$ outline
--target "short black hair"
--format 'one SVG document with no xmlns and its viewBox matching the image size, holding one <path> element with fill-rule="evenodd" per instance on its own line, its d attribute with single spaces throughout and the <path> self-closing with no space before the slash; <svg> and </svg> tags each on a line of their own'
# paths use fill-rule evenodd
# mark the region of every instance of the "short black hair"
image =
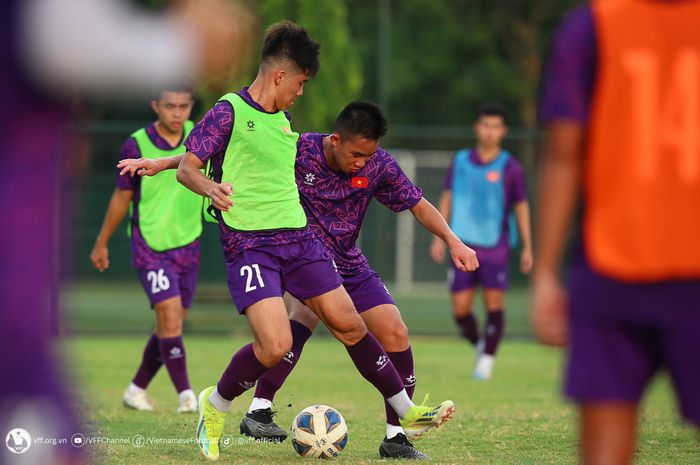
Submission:
<svg viewBox="0 0 700 465">
<path fill-rule="evenodd" d="M 181 83 L 179 84 L 167 85 L 154 89 L 152 93 L 152 99 L 156 101 L 160 100 L 162 96 L 162 93 L 167 91 L 179 93 L 189 93 L 192 98 L 194 99 L 195 94 L 193 85 L 190 83 Z"/>
<path fill-rule="evenodd" d="M 312 77 L 316 75 L 320 67 L 319 58 L 319 53 L 320 45 L 311 38 L 304 28 L 288 20 L 285 20 L 274 24 L 267 29 L 264 40 L 261 53 L 261 64 L 273 59 L 287 59 L 293 62 L 301 71 L 306 72 Z"/>
<path fill-rule="evenodd" d="M 495 102 L 488 102 L 481 105 L 478 109 L 476 115 L 475 121 L 477 121 L 483 116 L 497 116 L 501 118 L 504 124 L 508 125 L 509 115 L 508 110 L 502 104 Z"/>
<path fill-rule="evenodd" d="M 388 122 L 381 108 L 375 103 L 368 101 L 354 101 L 347 105 L 338 116 L 335 122 L 334 131 L 342 137 L 349 138 L 353 138 L 359 136 L 371 140 L 378 140 L 386 134 L 388 129 Z"/>
</svg>

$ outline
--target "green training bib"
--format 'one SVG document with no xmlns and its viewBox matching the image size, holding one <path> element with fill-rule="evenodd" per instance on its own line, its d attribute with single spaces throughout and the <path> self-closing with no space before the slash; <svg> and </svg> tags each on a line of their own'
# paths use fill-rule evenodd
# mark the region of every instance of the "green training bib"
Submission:
<svg viewBox="0 0 700 465">
<path fill-rule="evenodd" d="M 294 171 L 298 133 L 292 131 L 289 121 L 282 111 L 270 114 L 253 108 L 234 92 L 221 97 L 224 100 L 230 102 L 234 110 L 234 125 L 230 140 L 224 156 L 222 182 L 229 182 L 233 188 L 232 200 L 235 204 L 226 212 L 222 212 L 223 221 L 229 228 L 245 231 L 254 231 L 284 229 L 301 229 L 307 225 L 307 219 L 300 202 Z"/>
<path fill-rule="evenodd" d="M 202 232 L 201 213 L 203 198 L 179 183 L 176 178 L 176 170 L 166 170 L 155 176 L 145 176 L 141 178 L 141 192 L 138 207 L 138 226 L 143 237 L 149 247 L 156 252 L 160 252 L 181 247 L 191 243 L 199 237 Z M 155 146 L 148 136 L 146 129 L 142 128 L 131 135 L 136 141 L 142 157 L 153 159 L 177 155 L 187 152 L 183 144 L 171 150 L 163 150 Z M 184 128 L 183 142 L 195 124 L 191 121 L 186 121 Z"/>
</svg>

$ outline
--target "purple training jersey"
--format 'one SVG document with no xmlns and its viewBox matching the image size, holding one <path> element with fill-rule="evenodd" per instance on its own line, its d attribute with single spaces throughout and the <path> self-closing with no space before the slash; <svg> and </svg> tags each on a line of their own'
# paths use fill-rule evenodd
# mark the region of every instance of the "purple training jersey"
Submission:
<svg viewBox="0 0 700 465">
<path fill-rule="evenodd" d="M 557 120 L 571 120 L 587 125 L 597 64 L 597 50 L 592 11 L 589 5 L 583 5 L 573 10 L 556 31 L 544 78 L 544 85 L 540 107 L 540 117 L 545 124 Z"/>
<path fill-rule="evenodd" d="M 371 157 L 363 168 L 354 174 L 349 174 L 331 169 L 328 164 L 323 149 L 324 134 L 306 133 L 301 136 L 297 145 L 296 178 L 302 204 L 307 215 L 310 228 L 331 253 L 342 277 L 370 269 L 367 260 L 356 244 L 364 216 L 373 197 L 395 212 L 400 212 L 414 207 L 422 198 L 422 190 L 414 185 L 403 172 L 394 158 L 387 152 L 381 148 Z"/>
<path fill-rule="evenodd" d="M 505 206 L 506 212 L 510 212 L 514 205 L 522 201 L 527 201 L 527 192 L 525 176 L 522 166 L 512 155 L 508 160 L 504 172 L 504 178 Z M 508 218 L 506 214 L 504 218 L 500 239 L 495 247 L 489 248 L 480 247 L 468 244 L 471 248 L 475 250 L 480 262 L 485 263 L 494 263 L 507 265 L 510 247 L 508 237 Z M 444 186 L 444 190 L 451 190 L 453 178 L 454 157 L 445 177 Z M 479 166 L 485 165 L 480 158 L 476 149 L 469 150 L 469 159 L 470 163 Z"/>
<path fill-rule="evenodd" d="M 133 190 L 133 203 L 131 227 L 132 264 L 135 269 L 154 269 L 159 268 L 164 260 L 175 266 L 178 273 L 183 273 L 198 267 L 200 255 L 200 240 L 198 239 L 185 246 L 163 252 L 155 252 L 147 245 L 140 232 L 138 224 L 139 214 L 139 204 L 141 192 L 141 176 L 132 177 L 128 174 L 122 175 L 117 174 L 116 184 L 119 189 Z M 180 145 L 180 141 L 176 146 L 172 146 L 162 137 L 157 133 L 154 122 L 146 128 L 146 133 L 153 144 L 161 150 L 171 150 Z M 120 159 L 136 159 L 141 158 L 141 153 L 137 143 L 133 137 L 129 137 L 122 147 Z"/>
<path fill-rule="evenodd" d="M 215 181 L 220 182 L 223 163 L 225 154 L 233 128 L 235 115 L 231 104 L 226 101 L 218 101 L 195 126 L 185 142 L 185 147 L 203 162 L 211 161 Z M 301 242 L 314 236 L 309 229 L 254 232 L 237 231 L 228 229 L 219 218 L 220 234 L 225 257 L 228 262 L 233 259 L 243 250 L 266 245 L 282 245 Z M 245 87 L 236 93 L 250 106 L 261 112 L 266 112 L 258 103 L 254 101 Z M 289 120 L 289 115 L 285 113 Z"/>
</svg>

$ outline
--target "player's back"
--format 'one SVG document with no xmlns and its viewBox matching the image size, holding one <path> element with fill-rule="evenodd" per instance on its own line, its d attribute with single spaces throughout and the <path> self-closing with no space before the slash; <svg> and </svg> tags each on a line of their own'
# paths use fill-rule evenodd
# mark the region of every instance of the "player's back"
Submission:
<svg viewBox="0 0 700 465">
<path fill-rule="evenodd" d="M 585 200 L 584 239 L 591 264 L 598 272 L 627 281 L 647 281 L 684 278 L 700 278 L 700 242 L 696 239 L 700 226 L 700 61 L 700 34 L 696 31 L 700 18 L 700 1 L 668 1 L 604 0 L 592 4 L 598 51 L 598 70 L 589 128 L 589 141 L 584 178 Z"/>
</svg>

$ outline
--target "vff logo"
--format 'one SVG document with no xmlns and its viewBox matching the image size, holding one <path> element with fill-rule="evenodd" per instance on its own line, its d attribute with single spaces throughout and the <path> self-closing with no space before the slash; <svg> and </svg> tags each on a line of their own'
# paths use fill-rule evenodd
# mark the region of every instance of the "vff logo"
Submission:
<svg viewBox="0 0 700 465">
<path fill-rule="evenodd" d="M 15 428 L 10 430 L 6 436 L 6 445 L 8 449 L 14 454 L 22 454 L 28 451 L 31 446 L 32 439 L 30 434 L 25 430 L 21 428 Z"/>
</svg>

